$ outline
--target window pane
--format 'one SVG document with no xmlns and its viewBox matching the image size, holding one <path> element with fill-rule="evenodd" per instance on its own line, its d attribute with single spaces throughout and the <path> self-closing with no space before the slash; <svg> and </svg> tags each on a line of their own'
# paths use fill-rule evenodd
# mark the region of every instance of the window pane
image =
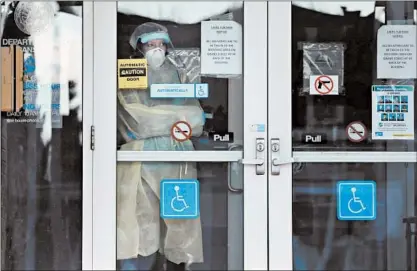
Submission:
<svg viewBox="0 0 417 271">
<path fill-rule="evenodd" d="M 6 5 L 2 2 L 2 44 L 1 50 L 2 66 L 2 84 L 1 161 L 1 197 L 2 209 L 1 216 L 2 261 L 1 266 L 2 270 L 80 270 L 82 261 L 81 257 L 82 237 L 82 92 L 82 4 L 77 5 L 73 2 L 16 2 Z"/>
<path fill-rule="evenodd" d="M 117 240 L 118 270 L 151 270 L 152 265 L 158 270 L 162 270 L 163 264 L 167 264 L 169 270 L 184 270 L 189 267 L 193 270 L 243 270 L 243 195 L 242 191 L 243 179 L 243 167 L 237 163 L 181 163 L 175 164 L 184 164 L 182 171 L 182 180 L 186 181 L 193 178 L 197 178 L 199 182 L 200 206 L 200 217 L 196 219 L 160 219 L 159 192 L 154 192 L 152 178 L 165 179 L 178 179 L 178 175 L 164 175 L 166 171 L 159 174 L 153 174 L 147 173 L 147 177 L 139 180 L 133 179 L 129 182 L 122 175 L 127 167 L 134 168 L 138 166 L 138 162 L 118 162 L 118 191 Z M 168 165 L 161 163 L 148 162 L 142 163 L 143 171 L 146 175 L 146 168 L 163 168 Z M 181 209 L 184 203 L 179 200 L 174 202 L 177 209 Z M 180 196 L 188 191 L 178 190 Z M 193 202 L 185 202 L 193 209 Z M 183 198 L 187 200 L 185 193 Z M 172 167 L 177 165 L 171 163 Z"/>
<path fill-rule="evenodd" d="M 225 14 L 222 7 L 219 12 L 208 12 L 209 17 L 222 16 L 218 21 L 209 21 L 205 18 L 197 18 L 198 23 L 175 23 L 178 19 L 188 21 L 187 15 L 192 15 L 191 8 L 177 9 L 176 5 L 186 5 L 182 3 L 173 3 L 164 7 L 158 2 L 148 3 L 146 8 L 127 2 L 118 2 L 118 63 L 119 67 L 118 88 L 118 146 L 120 151 L 133 150 L 125 143 L 143 142 L 143 147 L 136 150 L 155 151 L 227 150 L 233 144 L 241 145 L 243 138 L 243 78 L 241 74 L 241 62 L 243 54 L 242 36 L 243 8 Z M 166 9 L 167 17 L 160 21 L 151 19 L 156 16 L 150 7 Z M 215 74 L 208 64 L 212 59 L 222 69 Z M 213 35 L 213 30 L 205 31 L 210 27 L 222 27 L 225 33 Z M 168 16 L 171 7 L 178 18 Z M 160 37 L 149 41 L 150 34 Z M 161 63 L 152 63 L 158 59 L 159 51 Z M 200 7 L 208 4 L 200 2 Z M 201 9 L 196 3 L 195 8 Z M 153 51 L 157 54 L 152 58 Z M 161 34 L 164 30 L 168 33 Z M 141 39 L 142 34 L 146 37 Z"/>
<path fill-rule="evenodd" d="M 188 11 L 190 5 L 201 10 L 208 3 L 181 3 L 161 4 L 157 2 L 148 2 L 142 6 L 127 2 L 118 2 L 118 129 L 119 151 L 168 151 L 229 150 L 242 151 L 243 129 L 243 95 L 241 74 L 227 74 L 219 69 L 217 74 L 203 73 L 203 47 L 206 40 L 202 36 L 204 25 L 213 24 L 223 26 L 221 33 L 225 33 L 221 52 L 232 58 L 242 58 L 241 40 L 243 16 L 243 8 L 224 13 L 224 8 L 195 20 L 186 16 L 195 15 Z M 214 163 L 168 162 L 117 162 L 117 269 L 122 270 L 139 270 L 162 269 L 164 264 L 168 270 L 184 270 L 189 267 L 194 270 L 243 270 L 243 219 L 242 168 L 236 163 Z M 195 195 L 181 185 L 190 185 L 196 189 L 196 179 L 199 186 L 199 213 L 195 212 L 195 202 L 189 195 Z M 199 86 L 208 86 L 208 97 L 198 97 Z M 210 37 L 210 42 L 216 49 L 217 37 Z M 177 97 L 171 93 L 185 93 L 194 95 Z M 215 141 L 214 134 L 222 137 Z M 208 17 L 217 19 L 209 22 Z"/>
<path fill-rule="evenodd" d="M 294 150 L 313 150 L 336 151 L 349 150 L 384 151 L 417 151 L 414 140 L 415 124 L 414 94 L 415 70 L 412 78 L 398 79 L 401 75 L 391 73 L 395 79 L 387 78 L 392 75 L 378 76 L 377 59 L 377 32 L 383 33 L 387 27 L 398 27 L 405 30 L 415 25 L 414 2 L 388 1 L 375 5 L 374 1 L 362 2 L 296 2 L 292 6 L 292 63 L 293 142 Z M 409 45 L 415 48 L 415 36 Z M 400 88 L 406 84 L 407 91 Z M 324 90 L 328 86 L 332 92 Z M 385 44 L 396 43 L 396 40 Z M 384 54 L 381 48 L 379 54 Z M 402 40 L 398 44 L 406 42 Z M 398 65 L 397 70 L 402 68 Z M 386 88 L 377 87 L 382 85 Z"/>
<path fill-rule="evenodd" d="M 414 242 L 414 236 L 409 236 L 404 219 L 410 221 L 411 229 L 415 229 L 416 215 L 415 211 L 416 201 L 416 187 L 415 183 L 416 169 L 415 164 L 397 163 L 333 163 L 329 164 L 321 163 L 295 163 L 293 169 L 293 234 L 294 270 L 406 270 L 410 263 L 415 263 L 415 248 L 407 241 Z M 349 189 L 347 194 L 341 194 L 337 192 L 337 184 L 340 180 L 348 184 L 353 182 L 372 181 L 376 182 L 376 202 L 374 210 L 372 201 L 360 185 L 353 192 Z M 371 217 L 375 209 L 376 220 L 368 220 L 361 218 L 352 221 L 342 220 L 353 214 Z M 407 255 L 412 256 L 409 262 Z"/>
</svg>

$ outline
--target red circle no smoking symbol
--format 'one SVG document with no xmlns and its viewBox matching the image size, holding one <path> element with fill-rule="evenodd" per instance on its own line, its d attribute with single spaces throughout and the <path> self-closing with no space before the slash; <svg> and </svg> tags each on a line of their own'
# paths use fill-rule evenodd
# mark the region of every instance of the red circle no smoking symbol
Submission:
<svg viewBox="0 0 417 271">
<path fill-rule="evenodd" d="M 174 123 L 172 127 L 171 128 L 171 135 L 175 140 L 179 142 L 183 142 L 191 138 L 192 134 L 192 132 L 191 125 L 188 123 L 184 121 L 179 121 L 175 123 Z"/>
<path fill-rule="evenodd" d="M 346 133 L 349 140 L 356 143 L 364 141 L 367 137 L 368 133 L 366 127 L 362 122 L 358 121 L 354 121 L 347 125 L 346 129 Z"/>
<path fill-rule="evenodd" d="M 315 89 L 319 94 L 324 95 L 328 94 L 332 91 L 334 87 L 334 83 L 332 79 L 328 76 L 324 75 L 317 77 L 314 84 L 315 88 Z"/>
</svg>

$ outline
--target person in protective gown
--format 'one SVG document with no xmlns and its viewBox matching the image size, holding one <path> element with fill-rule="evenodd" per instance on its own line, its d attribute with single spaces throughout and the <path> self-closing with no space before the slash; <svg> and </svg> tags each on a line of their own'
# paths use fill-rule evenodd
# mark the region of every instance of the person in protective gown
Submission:
<svg viewBox="0 0 417 271">
<path fill-rule="evenodd" d="M 203 262 L 202 232 L 200 219 L 188 220 L 161 220 L 159 210 L 159 192 L 161 179 L 190 179 L 197 178 L 196 163 L 184 162 L 118 162 L 117 167 L 117 258 L 121 263 L 123 270 L 151 270 L 157 252 L 164 255 L 167 261 L 168 269 L 175 270 L 183 270 L 187 264 Z M 145 23 L 137 27 L 132 34 L 129 42 L 132 47 L 142 53 L 147 60 L 148 66 L 148 89 L 124 89 L 118 90 L 118 131 L 126 143 L 121 146 L 121 151 L 193 151 L 194 147 L 191 141 L 179 142 L 172 138 L 170 132 L 174 123 L 178 121 L 186 121 L 191 125 L 193 137 L 202 135 L 205 120 L 203 111 L 198 100 L 194 99 L 165 98 L 161 99 L 150 98 L 150 86 L 154 83 L 188 83 L 184 75 L 166 57 L 168 46 L 172 46 L 170 37 L 165 27 L 155 23 Z"/>
</svg>

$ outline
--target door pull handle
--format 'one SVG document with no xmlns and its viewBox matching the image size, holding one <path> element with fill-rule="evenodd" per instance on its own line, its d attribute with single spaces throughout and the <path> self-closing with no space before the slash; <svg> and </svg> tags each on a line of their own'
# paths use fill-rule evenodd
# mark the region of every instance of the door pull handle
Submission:
<svg viewBox="0 0 417 271">
<path fill-rule="evenodd" d="M 296 159 L 292 158 L 288 160 L 281 161 L 281 160 L 277 158 L 273 158 L 275 159 L 272 159 L 272 164 L 273 166 L 277 166 L 281 165 L 290 164 L 295 162 L 295 160 Z"/>
<path fill-rule="evenodd" d="M 294 158 L 284 159 L 286 160 L 281 160 L 280 145 L 280 139 L 278 138 L 271 138 L 271 144 L 270 148 L 271 154 L 270 159 L 271 157 L 271 175 L 276 175 L 276 176 L 280 175 L 280 167 L 283 165 L 290 164 L 296 161 L 295 160 Z"/>
<path fill-rule="evenodd" d="M 241 159 L 238 161 L 242 164 L 247 165 L 255 165 L 255 169 L 256 175 L 264 175 L 265 173 L 266 168 L 265 163 L 266 158 L 265 155 L 266 151 L 265 150 L 265 139 L 263 138 L 256 138 L 256 143 L 255 148 L 256 146 L 255 152 L 256 154 L 254 159 Z"/>
<path fill-rule="evenodd" d="M 262 165 L 264 164 L 264 160 L 262 159 L 241 159 L 240 158 L 239 163 L 246 165 Z"/>
</svg>

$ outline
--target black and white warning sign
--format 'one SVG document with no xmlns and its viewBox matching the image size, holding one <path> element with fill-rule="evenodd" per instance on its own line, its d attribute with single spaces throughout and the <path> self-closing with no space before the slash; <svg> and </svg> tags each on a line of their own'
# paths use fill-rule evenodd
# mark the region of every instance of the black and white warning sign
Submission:
<svg viewBox="0 0 417 271">
<path fill-rule="evenodd" d="M 367 132 L 366 126 L 361 122 L 359 121 L 355 121 L 348 124 L 348 126 L 346 128 L 346 133 L 349 140 L 349 141 L 354 142 L 360 142 L 364 141 L 367 137 L 368 133 Z"/>
</svg>

